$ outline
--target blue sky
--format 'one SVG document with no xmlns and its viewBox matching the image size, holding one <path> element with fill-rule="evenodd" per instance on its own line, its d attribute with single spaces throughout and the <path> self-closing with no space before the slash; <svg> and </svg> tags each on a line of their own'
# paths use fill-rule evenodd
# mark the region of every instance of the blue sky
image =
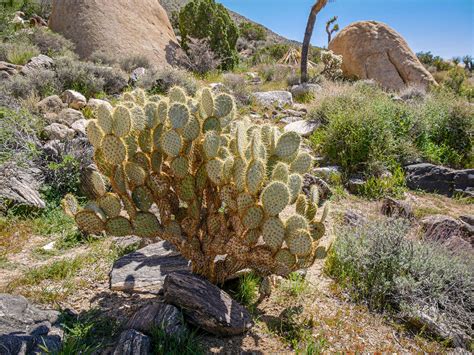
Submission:
<svg viewBox="0 0 474 355">
<path fill-rule="evenodd" d="M 474 55 L 474 0 L 338 0 L 331 2 L 323 9 L 318 17 L 315 31 L 313 35 L 313 44 L 322 46 L 327 44 L 327 36 L 324 30 L 324 24 L 331 17 L 337 14 L 339 24 L 341 28 L 353 22 L 361 20 L 376 20 L 388 24 L 403 36 L 414 51 L 428 51 L 446 58 L 468 54 Z M 310 7 L 316 0 L 217 0 L 229 8 L 259 23 L 288 38 L 301 41 L 303 36 Z"/>
</svg>

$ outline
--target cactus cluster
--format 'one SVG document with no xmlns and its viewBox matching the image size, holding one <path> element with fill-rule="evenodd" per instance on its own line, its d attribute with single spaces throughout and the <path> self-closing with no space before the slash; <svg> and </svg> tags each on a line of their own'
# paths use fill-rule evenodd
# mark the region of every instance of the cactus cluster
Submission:
<svg viewBox="0 0 474 355">
<path fill-rule="evenodd" d="M 214 95 L 206 87 L 194 98 L 189 98 L 181 88 L 175 87 L 170 90 L 168 97 L 148 96 L 140 90 L 124 94 L 118 105 L 110 112 L 105 106 L 99 108 L 87 127 L 87 135 L 94 148 L 94 158 L 100 172 L 89 179 L 101 196 L 81 209 L 70 194 L 63 201 L 64 210 L 74 217 L 79 229 L 94 234 L 103 232 L 116 236 L 136 235 L 143 237 L 158 237 L 169 241 L 187 258 L 192 261 L 193 271 L 215 282 L 220 282 L 237 271 L 248 267 L 263 275 L 276 274 L 282 275 L 313 264 L 317 242 L 324 235 L 324 224 L 315 218 L 318 205 L 318 191 L 314 186 L 308 196 L 302 193 L 303 175 L 312 167 L 312 158 L 307 152 L 300 152 L 301 137 L 293 132 L 281 133 L 279 129 L 271 125 L 256 125 L 246 118 L 238 119 L 233 98 L 227 94 Z M 296 212 L 286 219 L 281 218 L 282 211 L 291 205 L 295 205 Z M 107 184 L 112 188 L 108 193 Z"/>
</svg>

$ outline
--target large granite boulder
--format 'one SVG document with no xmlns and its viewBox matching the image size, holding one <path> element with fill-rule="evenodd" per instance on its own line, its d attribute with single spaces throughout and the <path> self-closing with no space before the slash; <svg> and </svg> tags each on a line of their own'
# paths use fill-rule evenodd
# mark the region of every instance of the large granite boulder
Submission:
<svg viewBox="0 0 474 355">
<path fill-rule="evenodd" d="M 395 90 L 400 90 L 410 85 L 426 88 L 430 85 L 436 85 L 436 82 L 432 76 L 422 65 L 401 35 L 384 23 L 373 21 L 359 21 L 351 24 L 345 28 L 330 42 L 329 47 L 334 53 L 343 56 L 342 70 L 346 76 L 362 79 L 373 79 L 386 89 Z"/>
<path fill-rule="evenodd" d="M 112 55 L 116 58 L 130 57 L 136 55 L 145 56 L 154 66 L 162 66 L 167 64 L 174 64 L 174 58 L 179 46 L 168 17 L 158 0 L 137 0 L 133 1 L 123 0 L 54 0 L 51 15 L 49 19 L 49 27 L 54 31 L 60 33 L 73 42 L 80 57 L 87 58 L 97 51 Z"/>
</svg>

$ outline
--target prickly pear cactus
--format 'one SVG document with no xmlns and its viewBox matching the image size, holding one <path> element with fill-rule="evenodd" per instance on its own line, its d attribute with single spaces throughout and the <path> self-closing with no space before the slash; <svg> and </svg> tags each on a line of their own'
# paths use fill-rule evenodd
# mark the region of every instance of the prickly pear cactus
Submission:
<svg viewBox="0 0 474 355">
<path fill-rule="evenodd" d="M 303 175 L 312 167 L 311 155 L 300 151 L 300 136 L 293 132 L 282 133 L 275 127 L 268 125 L 258 126 L 245 119 L 237 119 L 233 97 L 226 94 L 213 95 L 209 89 L 203 89 L 196 98 L 187 97 L 182 88 L 174 87 L 167 97 L 148 96 L 141 90 L 124 94 L 119 104 L 110 112 L 104 105 L 97 110 L 97 119 L 91 120 L 87 127 L 87 135 L 95 150 L 94 157 L 101 174 L 95 174 L 93 181 L 95 190 L 101 192 L 101 196 L 80 209 L 72 195 L 63 200 L 64 210 L 74 217 L 79 228 L 88 233 L 95 234 L 103 232 L 116 236 L 137 235 L 143 237 L 158 237 L 173 243 L 182 254 L 192 262 L 193 271 L 215 282 L 221 282 L 240 269 L 251 268 L 263 275 L 284 274 L 313 264 L 317 242 L 324 234 L 324 223 L 315 220 L 318 203 L 318 191 L 314 186 L 309 197 L 302 193 Z M 280 214 L 291 204 L 297 210 L 284 220 Z M 106 183 L 110 182 L 113 191 L 107 192 Z"/>
</svg>

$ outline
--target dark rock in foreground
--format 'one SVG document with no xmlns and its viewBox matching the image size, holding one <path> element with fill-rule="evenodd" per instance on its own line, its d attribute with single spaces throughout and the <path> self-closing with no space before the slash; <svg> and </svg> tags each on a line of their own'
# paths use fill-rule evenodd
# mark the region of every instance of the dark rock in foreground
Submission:
<svg viewBox="0 0 474 355">
<path fill-rule="evenodd" d="M 163 286 L 166 275 L 174 272 L 185 271 L 190 271 L 189 262 L 182 257 L 173 247 L 169 242 L 162 241 L 147 246 L 132 253 L 126 255 L 116 261 L 113 266 L 110 276 L 110 286 L 112 290 L 119 291 L 158 294 Z"/>
<path fill-rule="evenodd" d="M 122 332 L 119 339 L 118 343 L 112 355 L 147 355 L 151 353 L 151 341 L 149 337 L 137 331 L 132 329 L 133 330 L 127 330 Z"/>
<path fill-rule="evenodd" d="M 39 346 L 45 346 L 52 352 L 59 350 L 63 334 L 62 330 L 57 327 L 59 312 L 52 310 L 42 310 L 30 304 L 28 300 L 21 296 L 6 294 L 0 294 L 0 354 L 28 354 L 41 352 Z"/>
<path fill-rule="evenodd" d="M 251 328 L 253 324 L 251 317 L 247 310 L 241 305 L 231 298 L 226 292 L 204 279 L 189 273 L 173 273 L 166 277 L 163 289 L 165 301 L 181 308 L 188 321 L 197 326 L 215 335 L 228 336 L 241 334 Z"/>
</svg>

